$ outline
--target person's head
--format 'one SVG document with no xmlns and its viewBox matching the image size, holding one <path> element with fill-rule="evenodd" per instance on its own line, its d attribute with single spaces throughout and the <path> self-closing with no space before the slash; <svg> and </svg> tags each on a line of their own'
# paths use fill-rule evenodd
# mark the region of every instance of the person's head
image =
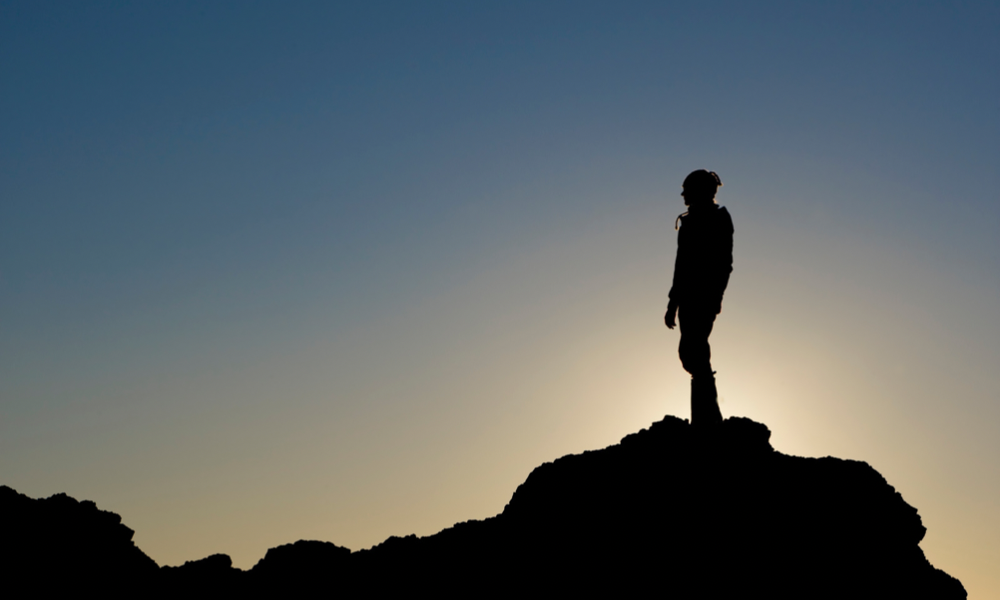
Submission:
<svg viewBox="0 0 1000 600">
<path fill-rule="evenodd" d="M 684 198 L 685 204 L 689 206 L 702 203 L 709 203 L 714 201 L 718 188 L 722 186 L 721 180 L 715 172 L 699 169 L 689 174 L 684 180 L 683 185 L 682 197 Z"/>
</svg>

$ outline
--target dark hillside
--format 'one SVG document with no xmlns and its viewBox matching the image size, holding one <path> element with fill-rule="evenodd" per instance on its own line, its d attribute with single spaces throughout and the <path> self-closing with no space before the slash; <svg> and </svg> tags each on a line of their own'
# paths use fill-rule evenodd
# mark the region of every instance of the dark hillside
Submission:
<svg viewBox="0 0 1000 600">
<path fill-rule="evenodd" d="M 233 569 L 227 556 L 219 555 L 160 570 L 131 543 L 131 533 L 116 516 L 62 495 L 33 501 L 6 488 L 0 489 L 0 509 L 17 533 L 4 539 L 4 554 L 18 555 L 7 581 L 44 576 L 59 582 L 64 574 L 75 574 L 74 591 L 115 579 L 168 595 L 200 596 L 239 592 L 251 596 L 302 593 L 369 595 L 428 593 L 451 596 L 508 593 L 520 595 L 654 593 L 670 598 L 966 598 L 962 583 L 930 565 L 918 544 L 926 532 L 916 511 L 867 463 L 830 458 L 804 458 L 784 455 L 771 449 L 767 426 L 735 417 L 708 431 L 698 431 L 682 420 L 668 417 L 608 448 L 563 457 L 534 469 L 501 514 L 484 520 L 464 522 L 427 537 L 393 537 L 370 549 L 352 552 L 327 542 L 302 541 L 272 549 L 248 572 Z"/>
</svg>

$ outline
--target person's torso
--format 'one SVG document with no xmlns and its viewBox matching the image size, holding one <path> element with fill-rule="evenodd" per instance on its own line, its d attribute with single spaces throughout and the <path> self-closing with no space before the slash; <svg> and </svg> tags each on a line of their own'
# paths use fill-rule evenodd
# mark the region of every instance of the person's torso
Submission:
<svg viewBox="0 0 1000 600">
<path fill-rule="evenodd" d="M 681 218 L 681 226 L 679 232 L 679 248 L 686 260 L 712 270 L 722 269 L 727 272 L 731 269 L 733 225 L 727 210 L 723 206 L 712 205 L 712 207 L 690 212 Z"/>
<path fill-rule="evenodd" d="M 678 236 L 678 258 L 677 265 L 679 283 L 686 297 L 721 297 L 732 269 L 732 249 L 733 227 L 728 211 L 723 207 L 714 205 L 691 211 L 682 217 Z"/>
</svg>

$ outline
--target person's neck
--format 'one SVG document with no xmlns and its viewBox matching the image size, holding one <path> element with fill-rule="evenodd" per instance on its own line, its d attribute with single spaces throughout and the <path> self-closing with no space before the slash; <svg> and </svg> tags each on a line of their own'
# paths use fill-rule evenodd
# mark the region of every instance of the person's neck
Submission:
<svg viewBox="0 0 1000 600">
<path fill-rule="evenodd" d="M 703 211 L 708 210 L 717 206 L 714 199 L 701 200 L 701 201 L 694 202 L 688 205 L 688 212 L 699 212 Z"/>
</svg>

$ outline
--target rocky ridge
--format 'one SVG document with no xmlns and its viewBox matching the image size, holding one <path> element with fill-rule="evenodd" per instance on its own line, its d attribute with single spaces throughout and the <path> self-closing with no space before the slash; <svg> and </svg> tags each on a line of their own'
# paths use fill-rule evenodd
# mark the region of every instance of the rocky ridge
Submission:
<svg viewBox="0 0 1000 600">
<path fill-rule="evenodd" d="M 293 593 L 380 595 L 428 591 L 449 596 L 515 593 L 520 595 L 657 593 L 674 598 L 720 598 L 759 595 L 770 598 L 966 598 L 962 583 L 930 565 L 918 544 L 926 532 L 916 511 L 867 463 L 833 458 L 806 458 L 783 455 L 770 447 L 768 427 L 744 418 L 731 418 L 708 430 L 698 430 L 682 420 L 670 416 L 608 448 L 565 456 L 534 469 L 501 513 L 484 520 L 463 522 L 428 537 L 393 537 L 372 548 L 353 552 L 329 542 L 303 541 L 273 548 L 248 572 L 233 568 L 228 556 L 216 555 L 175 567 L 159 567 L 131 542 L 133 532 L 114 514 L 61 494 L 36 501 L 0 485 L 0 513 L 4 517 L 3 562 L 7 581 L 40 582 L 50 591 L 104 590 L 106 595 L 170 595 L 201 596 L 235 593 L 256 597 Z"/>
</svg>

